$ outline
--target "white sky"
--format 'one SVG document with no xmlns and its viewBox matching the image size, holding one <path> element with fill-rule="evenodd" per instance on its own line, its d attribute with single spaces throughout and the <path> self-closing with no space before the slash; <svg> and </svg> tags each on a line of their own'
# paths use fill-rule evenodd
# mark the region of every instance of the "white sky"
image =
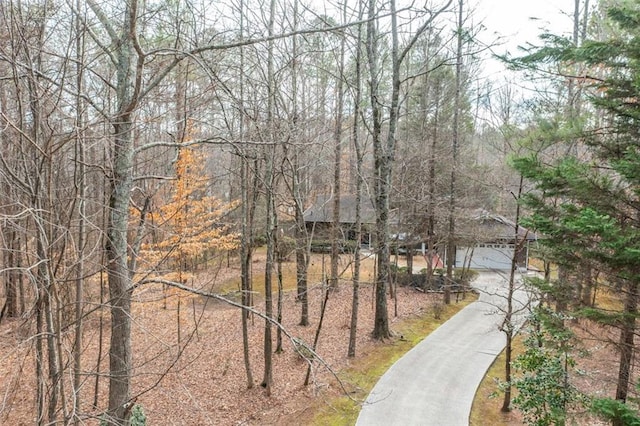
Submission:
<svg viewBox="0 0 640 426">
<path fill-rule="evenodd" d="M 572 33 L 572 17 L 574 5 L 574 0 L 476 0 L 475 12 L 473 13 L 475 22 L 482 22 L 486 29 L 481 37 L 483 41 L 487 43 L 499 36 L 504 37 L 505 44 L 494 48 L 494 52 L 502 54 L 507 51 L 513 54 L 518 54 L 517 46 L 530 42 L 535 44 L 539 41 L 538 36 L 545 29 L 555 34 Z M 495 63 L 495 70 L 489 70 L 490 73 L 502 72 L 500 66 Z"/>
</svg>

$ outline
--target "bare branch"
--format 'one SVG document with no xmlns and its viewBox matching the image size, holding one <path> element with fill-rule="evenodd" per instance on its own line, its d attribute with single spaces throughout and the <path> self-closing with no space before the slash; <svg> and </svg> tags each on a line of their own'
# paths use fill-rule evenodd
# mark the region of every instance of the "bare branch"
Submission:
<svg viewBox="0 0 640 426">
<path fill-rule="evenodd" d="M 448 9 L 451 4 L 453 0 L 448 0 L 448 2 L 441 8 L 435 12 L 430 15 L 429 19 L 424 22 L 422 26 L 418 28 L 413 36 L 409 42 L 400 53 L 398 57 L 398 62 L 402 63 L 405 57 L 409 52 L 413 46 L 421 36 L 433 22 L 438 16 Z"/>
<path fill-rule="evenodd" d="M 103 26 L 109 35 L 112 43 L 116 44 L 119 39 L 111 23 L 106 15 L 100 6 L 96 4 L 95 0 L 87 0 L 87 3 L 96 16 Z"/>
<path fill-rule="evenodd" d="M 226 298 L 218 294 L 187 286 L 179 282 L 157 278 L 149 278 L 138 281 L 131 289 L 132 293 L 136 289 L 146 284 L 161 284 L 180 289 L 187 292 L 201 296 L 215 299 L 230 305 L 249 312 L 267 321 L 281 330 L 283 334 L 287 336 L 295 350 L 298 351 L 301 346 L 304 346 L 304 350 L 309 356 L 302 357 L 309 363 L 316 359 L 329 371 L 339 384 L 344 394 L 353 401 L 357 402 L 350 394 L 347 390 L 344 384 L 337 374 L 323 358 L 311 347 L 298 338 L 294 336 L 280 323 L 274 319 L 258 310 Z"/>
<path fill-rule="evenodd" d="M 227 43 L 213 44 L 197 47 L 188 51 L 164 48 L 155 50 L 148 52 L 147 56 L 156 55 L 174 55 L 175 57 L 173 61 L 165 67 L 163 71 L 159 73 L 155 77 L 139 95 L 143 97 L 164 80 L 164 79 L 175 67 L 180 62 L 186 58 L 195 56 L 208 51 L 224 50 L 255 45 L 287 38 L 298 35 L 309 35 L 321 33 L 335 32 L 385 17 L 390 16 L 391 12 L 366 19 L 329 27 L 305 29 L 287 32 L 271 36 L 261 37 L 236 41 Z M 407 8 L 399 10 L 402 11 L 407 10 Z"/>
</svg>

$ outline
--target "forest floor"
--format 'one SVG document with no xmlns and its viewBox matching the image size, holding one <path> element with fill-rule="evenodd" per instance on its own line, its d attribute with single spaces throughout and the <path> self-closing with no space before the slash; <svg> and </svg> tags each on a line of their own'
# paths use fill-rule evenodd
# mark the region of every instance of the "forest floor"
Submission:
<svg viewBox="0 0 640 426">
<path fill-rule="evenodd" d="M 303 386 L 308 365 L 298 354 L 287 337 L 283 336 L 283 352 L 273 356 L 273 383 L 271 397 L 261 385 L 263 374 L 263 355 L 264 321 L 254 316 L 249 326 L 252 380 L 253 387 L 249 390 L 243 355 L 240 310 L 215 299 L 198 297 L 173 289 L 165 291 L 159 286 L 146 286 L 135 291 L 133 310 L 133 393 L 145 412 L 149 425 L 292 425 L 309 424 L 318 406 L 329 402 L 342 393 L 341 386 L 331 372 L 316 361 L 312 366 L 311 385 Z M 380 347 L 393 344 L 400 336 L 383 343 L 375 341 L 369 336 L 373 327 L 374 289 L 371 280 L 372 266 L 365 263 L 359 295 L 360 301 L 357 338 L 357 358 L 347 358 L 352 296 L 351 281 L 342 282 L 337 290 L 330 293 L 316 351 L 334 372 L 342 372 Z M 0 424 L 25 425 L 35 424 L 35 369 L 32 321 L 4 320 L 0 326 Z M 98 425 L 100 413 L 106 402 L 107 380 L 103 373 L 108 370 L 109 315 L 107 309 L 98 309 L 86 318 L 82 360 L 87 373 L 83 380 L 81 409 L 84 424 Z M 293 291 L 284 292 L 282 323 L 289 333 L 311 344 L 318 325 L 323 291 L 318 266 L 325 258 L 319 255 L 313 258 L 309 286 L 310 327 L 299 326 L 300 306 Z M 440 303 L 441 295 L 427 294 L 408 288 L 397 288 L 397 305 L 389 298 L 389 316 L 392 330 L 402 321 L 423 316 Z M 237 292 L 228 283 L 237 281 L 239 269 L 226 266 L 194 276 L 188 285 L 235 297 Z M 258 255 L 254 260 L 254 279 L 258 280 L 265 261 Z M 367 395 L 349 383 L 345 383 L 348 393 L 363 400 Z M 70 335 L 69 340 L 62 342 L 62 351 L 69 354 L 73 348 Z M 264 309 L 262 297 L 256 295 L 255 307 L 260 311 Z M 282 265 L 287 275 L 295 269 L 294 262 Z M 98 409 L 92 408 L 97 389 Z M 99 300 L 99 291 L 93 290 L 93 300 Z M 274 349 L 277 331 L 273 328 Z"/>
<path fill-rule="evenodd" d="M 133 319 L 134 364 L 133 392 L 146 414 L 149 425 L 310 425 L 318 411 L 337 411 L 336 398 L 343 394 L 340 384 L 328 369 L 314 361 L 310 385 L 303 386 L 308 364 L 294 351 L 290 341 L 283 335 L 283 352 L 274 355 L 273 385 L 271 397 L 262 386 L 264 321 L 255 316 L 249 326 L 252 380 L 253 387 L 249 389 L 243 356 L 240 314 L 238 309 L 217 300 L 193 296 L 178 290 L 165 291 L 159 286 L 147 286 L 134 292 Z M 369 336 L 373 327 L 374 299 L 372 280 L 372 265 L 365 262 L 359 295 L 360 301 L 356 359 L 346 357 L 351 313 L 352 286 L 346 279 L 336 291 L 330 293 L 317 349 L 324 362 L 343 379 L 346 389 L 354 399 L 365 400 L 366 393 L 342 374 L 369 356 L 390 345 L 399 345 L 403 337 L 399 335 L 386 342 L 376 342 Z M 35 397 L 34 325 L 32 321 L 4 319 L 0 327 L 0 424 L 34 425 Z M 108 359 L 107 355 L 109 315 L 107 309 L 98 309 L 86 318 L 82 357 L 85 371 L 80 409 L 83 414 L 83 424 L 96 425 L 106 402 Z M 580 360 L 578 365 L 589 374 L 574 377 L 581 390 L 611 396 L 617 376 L 617 357 L 612 343 L 616 336 L 583 323 L 575 323 L 590 356 Z M 309 287 L 310 327 L 299 327 L 300 305 L 292 291 L 284 292 L 282 323 L 290 334 L 311 343 L 318 326 L 322 296 L 322 262 L 329 258 L 317 254 L 312 261 Z M 395 302 L 389 298 L 389 314 L 392 330 L 397 330 L 402 324 L 440 309 L 441 295 L 422 293 L 410 288 L 400 288 L 397 293 L 397 316 Z M 488 398 L 501 372 L 499 359 L 474 404 L 476 424 L 518 425 L 523 423 L 519 415 L 498 416 L 501 398 Z M 220 265 L 192 277 L 188 285 L 234 297 L 240 271 L 234 266 Z M 265 259 L 258 255 L 254 260 L 254 280 L 259 283 Z M 72 335 L 61 344 L 63 353 L 72 353 Z M 296 269 L 293 262 L 283 264 L 285 277 Z M 263 298 L 256 294 L 255 309 L 263 311 Z M 586 419 L 577 424 L 599 424 L 593 419 Z M 94 287 L 92 298 L 99 301 L 99 292 Z M 96 393 L 98 409 L 92 408 Z M 416 270 L 421 269 L 420 260 L 416 259 Z M 66 389 L 71 389 L 67 376 Z"/>
</svg>

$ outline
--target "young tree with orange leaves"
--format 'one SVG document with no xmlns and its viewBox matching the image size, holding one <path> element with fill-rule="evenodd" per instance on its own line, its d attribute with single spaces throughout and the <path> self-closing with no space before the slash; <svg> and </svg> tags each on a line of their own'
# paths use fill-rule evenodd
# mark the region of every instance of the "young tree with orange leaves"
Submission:
<svg viewBox="0 0 640 426">
<path fill-rule="evenodd" d="M 204 166 L 206 158 L 201 149 L 192 146 L 184 145 L 178 148 L 177 160 L 175 164 L 176 174 L 166 201 L 156 197 L 155 203 L 161 206 L 150 212 L 148 220 L 153 226 L 152 241 L 142 245 L 142 259 L 154 266 L 163 261 L 168 265 L 171 271 L 166 278 L 175 278 L 183 283 L 187 278 L 184 274 L 196 264 L 199 256 L 208 255 L 213 252 L 233 250 L 238 246 L 238 235 L 230 231 L 228 224 L 224 222 L 225 216 L 237 206 L 237 202 L 225 202 L 208 194 L 209 179 L 205 173 Z"/>
</svg>

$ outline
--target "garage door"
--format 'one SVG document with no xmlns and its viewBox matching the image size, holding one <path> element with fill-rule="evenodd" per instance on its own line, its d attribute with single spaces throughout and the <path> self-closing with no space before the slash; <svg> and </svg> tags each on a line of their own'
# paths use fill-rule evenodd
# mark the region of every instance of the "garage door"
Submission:
<svg viewBox="0 0 640 426">
<path fill-rule="evenodd" d="M 456 251 L 456 267 L 461 267 L 468 264 L 469 260 L 468 257 L 471 256 L 471 268 L 484 269 L 491 269 L 508 270 L 511 268 L 511 264 L 515 247 L 513 244 L 480 244 L 473 249 L 469 248 L 458 248 Z"/>
</svg>

